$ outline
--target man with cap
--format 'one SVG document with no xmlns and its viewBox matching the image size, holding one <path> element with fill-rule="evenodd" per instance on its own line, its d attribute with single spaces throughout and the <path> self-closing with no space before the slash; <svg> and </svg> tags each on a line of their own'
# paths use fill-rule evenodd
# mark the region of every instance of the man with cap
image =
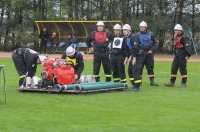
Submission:
<svg viewBox="0 0 200 132">
<path fill-rule="evenodd" d="M 72 66 L 73 66 L 75 73 L 75 79 L 77 80 L 79 79 L 84 68 L 84 62 L 82 53 L 78 52 L 73 48 L 70 46 L 66 49 L 66 52 L 63 52 L 63 54 L 61 58 L 62 59 L 66 59 L 66 62 Z"/>
<path fill-rule="evenodd" d="M 114 24 L 113 30 L 114 28 L 115 37 L 113 42 L 111 46 L 111 61 L 113 73 L 113 81 L 116 82 L 120 82 L 125 83 L 126 81 L 125 67 L 124 62 L 126 57 L 128 57 L 127 55 L 126 48 L 127 50 L 126 45 L 127 47 L 126 42 L 126 38 L 125 40 L 124 36 L 122 32 L 122 28 L 121 25 L 117 24 L 115 26 Z"/>
<path fill-rule="evenodd" d="M 43 64 L 47 57 L 43 55 L 37 55 L 39 54 L 35 51 L 31 49 L 27 48 L 17 48 L 12 54 L 12 58 L 16 69 L 20 77 L 19 82 L 19 86 L 21 86 L 25 84 L 26 76 L 28 79 L 26 80 L 30 80 L 27 83 L 29 87 L 31 84 L 31 78 L 35 75 L 37 67 L 37 64 Z"/>
<path fill-rule="evenodd" d="M 106 78 L 105 82 L 106 81 L 107 82 L 111 81 L 112 74 L 111 71 L 111 65 L 109 55 L 109 43 L 113 41 L 114 37 L 113 33 L 109 31 L 105 31 L 105 26 L 103 21 L 98 21 L 96 25 L 97 26 L 97 30 L 90 33 L 87 38 L 86 41 L 86 43 L 89 48 L 91 47 L 91 43 L 93 43 L 94 51 L 93 56 L 94 54 L 93 65 L 93 75 L 95 78 L 96 82 L 98 82 L 100 81 L 100 77 L 99 75 L 101 63 L 103 64 L 104 71 Z"/>
<path fill-rule="evenodd" d="M 191 47 L 189 43 L 189 40 L 184 34 L 182 26 L 179 24 L 177 24 L 174 28 L 175 35 L 174 58 L 172 63 L 171 72 L 171 78 L 169 83 L 165 83 L 164 85 L 170 87 L 174 87 L 174 82 L 175 84 L 178 69 L 179 69 L 182 77 L 182 81 L 179 87 L 182 88 L 186 87 L 187 77 L 187 61 L 191 56 L 192 51 Z"/>
</svg>

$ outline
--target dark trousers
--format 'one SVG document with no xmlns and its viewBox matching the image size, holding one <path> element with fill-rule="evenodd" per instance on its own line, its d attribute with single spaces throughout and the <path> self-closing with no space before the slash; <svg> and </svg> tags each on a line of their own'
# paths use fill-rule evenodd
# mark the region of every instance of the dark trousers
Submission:
<svg viewBox="0 0 200 132">
<path fill-rule="evenodd" d="M 136 87 L 140 87 L 141 83 L 141 73 L 143 66 L 143 62 L 144 56 L 140 54 L 140 56 L 139 54 L 136 58 L 136 62 L 132 67 L 133 76 L 134 80 L 134 86 Z M 132 64 L 132 61 L 131 62 Z"/>
<path fill-rule="evenodd" d="M 148 73 L 149 78 L 154 78 L 154 54 L 149 54 L 144 52 L 144 53 L 141 54 L 141 58 L 143 62 L 142 70 L 141 71 L 141 76 L 143 72 L 143 67 L 145 66 L 147 70 L 147 75 Z"/>
<path fill-rule="evenodd" d="M 24 61 L 21 56 L 20 56 L 14 51 L 12 54 L 12 58 L 16 69 L 20 77 L 19 82 L 19 86 L 21 86 L 22 85 L 25 78 L 26 72 L 26 65 Z"/>
<path fill-rule="evenodd" d="M 120 82 L 118 81 L 125 83 L 126 81 L 126 76 L 125 72 L 124 59 L 123 55 L 117 54 L 112 54 L 111 56 L 111 60 L 113 75 L 113 81 L 116 82 Z"/>
<path fill-rule="evenodd" d="M 177 54 L 177 56 L 176 54 L 172 63 L 171 72 L 171 82 L 175 83 L 177 72 L 179 68 L 182 78 L 182 83 L 186 83 L 187 81 L 187 70 L 186 68 L 187 64 L 187 60 L 185 58 L 186 56 L 182 54 Z"/>
<path fill-rule="evenodd" d="M 99 71 L 100 71 L 101 62 L 103 65 L 104 72 L 105 74 L 107 83 L 109 81 L 111 81 L 111 75 L 112 77 L 111 70 L 111 65 L 109 56 L 109 52 L 108 51 L 102 52 L 96 52 L 98 51 L 94 52 L 94 56 L 93 67 L 93 75 L 95 78 L 97 83 L 98 82 L 100 81 Z"/>
<path fill-rule="evenodd" d="M 133 71 L 132 59 L 131 59 L 128 66 L 128 73 L 131 84 L 134 86 L 134 82 Z"/>
<path fill-rule="evenodd" d="M 52 45 L 50 48 L 49 54 L 52 54 L 52 50 L 53 50 L 53 54 L 55 54 L 58 48 L 56 45 Z"/>
<path fill-rule="evenodd" d="M 40 53 L 42 53 L 42 49 L 45 54 L 46 52 L 47 40 L 41 39 L 40 46 Z"/>
</svg>

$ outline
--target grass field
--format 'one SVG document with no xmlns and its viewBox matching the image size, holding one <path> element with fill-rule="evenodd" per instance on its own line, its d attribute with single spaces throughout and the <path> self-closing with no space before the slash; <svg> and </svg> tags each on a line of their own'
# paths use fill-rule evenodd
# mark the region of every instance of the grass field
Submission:
<svg viewBox="0 0 200 132">
<path fill-rule="evenodd" d="M 178 87 L 170 88 L 164 87 L 164 83 L 169 81 L 170 70 L 171 62 L 156 62 L 155 66 L 156 82 L 160 85 L 157 87 L 151 87 L 145 71 L 143 76 L 143 83 L 141 87 L 141 91 L 136 93 L 128 91 L 118 92 L 97 93 L 77 95 L 75 94 L 59 94 L 37 93 L 21 93 L 17 91 L 18 76 L 11 59 L 0 58 L 0 64 L 6 65 L 7 89 L 7 105 L 4 104 L 2 72 L 0 78 L 0 132 L 21 132 L 36 131 L 41 132 L 45 131 L 52 132 L 58 131 L 81 132 L 112 132 L 110 131 L 119 132 L 168 132 L 199 132 L 200 130 L 199 124 L 200 124 L 200 85 L 199 77 L 200 79 L 199 71 L 200 67 L 199 63 L 192 62 L 188 63 L 188 87 L 183 89 L 177 88 Z M 92 74 L 92 61 L 85 61 L 85 69 L 83 74 Z M 179 86 L 181 80 L 179 75 L 175 86 Z M 38 66 L 37 75 L 39 77 L 42 66 Z M 101 79 L 103 82 L 103 70 L 101 70 Z"/>
</svg>

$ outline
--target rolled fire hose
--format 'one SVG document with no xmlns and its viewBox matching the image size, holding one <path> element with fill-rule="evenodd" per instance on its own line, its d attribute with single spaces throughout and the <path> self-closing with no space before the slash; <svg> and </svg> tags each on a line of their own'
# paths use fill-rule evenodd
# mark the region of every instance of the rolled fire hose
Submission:
<svg viewBox="0 0 200 132">
<path fill-rule="evenodd" d="M 85 85 L 81 84 L 77 84 L 74 89 L 76 93 L 80 93 L 82 91 L 97 90 L 104 89 L 119 88 L 119 87 L 128 88 L 128 84 L 126 83 L 122 83 L 118 82 L 114 83 L 109 83 L 105 82 L 107 83 L 97 84 Z"/>
<path fill-rule="evenodd" d="M 78 84 L 63 85 L 57 84 L 54 86 L 54 89 L 58 92 L 62 91 L 63 90 L 74 90 L 76 85 Z M 103 84 L 107 83 L 105 84 L 112 83 L 114 82 L 93 82 L 91 83 L 83 83 L 78 85 L 94 85 L 92 86 L 97 85 Z"/>
</svg>

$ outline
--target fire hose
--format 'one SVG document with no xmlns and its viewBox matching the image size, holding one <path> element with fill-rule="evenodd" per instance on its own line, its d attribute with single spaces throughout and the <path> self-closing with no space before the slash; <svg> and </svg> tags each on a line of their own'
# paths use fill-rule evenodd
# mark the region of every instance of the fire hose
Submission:
<svg viewBox="0 0 200 132">
<path fill-rule="evenodd" d="M 55 85 L 55 88 L 57 92 L 59 92 L 63 90 L 75 90 L 76 93 L 81 93 L 79 92 L 83 91 L 97 90 L 104 89 L 120 88 L 126 88 L 126 89 L 128 88 L 128 84 L 127 83 L 123 83 L 117 82 L 116 83 L 110 82 L 96 82 L 94 83 L 86 83 L 80 84 L 64 85 L 58 85 L 60 84 Z"/>
</svg>

